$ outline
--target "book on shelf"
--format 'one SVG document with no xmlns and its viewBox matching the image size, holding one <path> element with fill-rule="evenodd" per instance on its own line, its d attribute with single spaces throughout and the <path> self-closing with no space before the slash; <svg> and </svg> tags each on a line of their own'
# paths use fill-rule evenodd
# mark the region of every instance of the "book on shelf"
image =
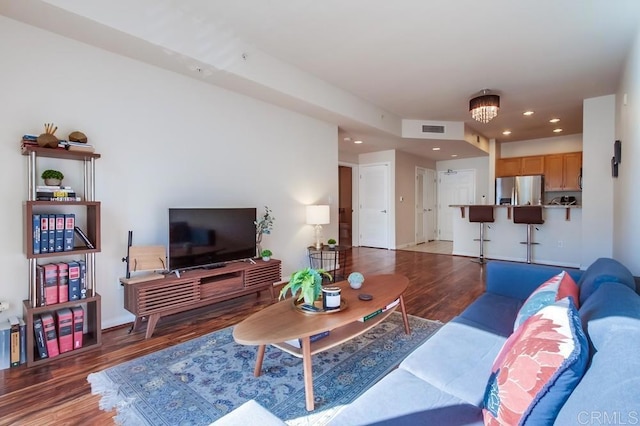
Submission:
<svg viewBox="0 0 640 426">
<path fill-rule="evenodd" d="M 53 305 L 58 303 L 58 269 L 56 264 L 51 263 L 43 265 L 42 266 L 44 270 L 44 281 L 45 301 L 45 305 Z"/>
<path fill-rule="evenodd" d="M 55 247 L 54 252 L 62 252 L 64 245 L 64 227 L 65 221 L 64 214 L 55 214 Z"/>
<path fill-rule="evenodd" d="M 36 189 L 37 192 L 42 191 L 56 191 L 63 190 L 72 191 L 72 188 L 69 186 L 48 185 L 38 185 L 37 184 Z"/>
<path fill-rule="evenodd" d="M 84 318 L 84 309 L 80 306 L 75 306 L 71 308 L 73 319 L 73 349 L 80 349 L 83 345 Z"/>
<path fill-rule="evenodd" d="M 33 244 L 32 245 L 33 254 L 40 254 L 41 246 L 40 242 L 41 234 L 40 228 L 41 218 L 40 214 L 32 214 L 32 240 Z"/>
<path fill-rule="evenodd" d="M 376 316 L 385 312 L 394 307 L 398 305 L 400 301 L 400 299 L 398 298 L 384 307 L 384 308 L 379 309 L 359 319 L 360 322 L 364 322 L 375 317 Z"/>
<path fill-rule="evenodd" d="M 75 226 L 75 214 L 64 214 L 64 234 L 63 251 L 70 251 L 74 250 Z"/>
<path fill-rule="evenodd" d="M 56 320 L 59 349 L 60 353 L 64 353 L 73 350 L 73 315 L 70 308 L 64 308 L 56 310 Z"/>
<path fill-rule="evenodd" d="M 19 319 L 20 335 L 20 364 L 24 364 L 27 360 L 27 350 L 26 345 L 27 347 L 26 322 L 21 318 Z"/>
<path fill-rule="evenodd" d="M 44 359 L 48 358 L 48 353 L 42 320 L 40 316 L 37 314 L 34 318 L 34 328 L 35 346 L 37 350 L 39 359 Z"/>
<path fill-rule="evenodd" d="M 0 369 L 5 369 L 10 368 L 11 361 L 10 336 L 11 330 L 11 326 L 8 321 L 0 322 Z"/>
<path fill-rule="evenodd" d="M 80 290 L 80 266 L 78 262 L 74 261 L 68 263 L 68 301 L 74 301 L 79 300 L 81 295 Z"/>
<path fill-rule="evenodd" d="M 75 232 L 80 238 L 86 246 L 86 247 L 90 249 L 94 249 L 95 247 L 86 234 L 82 229 L 77 226 L 74 227 Z"/>
<path fill-rule="evenodd" d="M 10 326 L 10 367 L 16 367 L 20 365 L 20 330 L 19 321 L 16 316 L 13 316 L 8 319 Z"/>
<path fill-rule="evenodd" d="M 330 332 L 329 330 L 309 336 L 311 337 L 309 337 L 311 343 L 315 342 L 324 338 L 328 336 L 329 336 Z M 302 347 L 302 343 L 301 339 L 291 339 L 293 340 L 288 340 L 284 342 L 288 344 L 290 344 L 289 345 L 297 348 L 301 348 Z"/>
<path fill-rule="evenodd" d="M 40 315 L 43 327 L 45 342 L 49 359 L 59 355 L 59 350 L 56 330 L 56 326 L 55 321 L 51 313 L 44 313 Z"/>
<path fill-rule="evenodd" d="M 35 303 L 37 307 L 46 305 L 45 277 L 45 271 L 43 265 L 36 265 L 36 273 L 35 277 L 36 283 L 36 292 Z"/>
<path fill-rule="evenodd" d="M 82 201 L 81 197 L 75 196 L 63 196 L 59 197 L 49 196 L 37 196 L 36 199 L 38 201 L 46 201 L 67 202 L 78 202 Z"/>
<path fill-rule="evenodd" d="M 40 228 L 39 226 L 40 232 L 40 253 L 49 253 L 49 236 L 48 232 L 49 214 L 41 214 L 40 217 Z"/>
<path fill-rule="evenodd" d="M 92 146 L 71 145 L 70 145 L 66 145 L 66 149 L 70 151 L 87 152 L 91 153 L 95 152 L 94 147 Z"/>
<path fill-rule="evenodd" d="M 58 285 L 58 302 L 61 303 L 67 302 L 69 299 L 69 264 L 62 262 L 56 264 L 57 268 L 58 276 L 57 287 Z"/>
<path fill-rule="evenodd" d="M 50 253 L 55 252 L 55 227 L 56 229 L 55 220 L 55 214 L 49 214 L 48 217 L 49 218 L 48 225 L 48 233 L 49 239 L 48 237 L 49 245 L 49 251 Z"/>
<path fill-rule="evenodd" d="M 77 263 L 79 264 L 80 268 L 80 299 L 86 299 L 88 294 L 87 282 L 86 277 L 86 264 L 85 260 L 78 260 Z"/>
</svg>

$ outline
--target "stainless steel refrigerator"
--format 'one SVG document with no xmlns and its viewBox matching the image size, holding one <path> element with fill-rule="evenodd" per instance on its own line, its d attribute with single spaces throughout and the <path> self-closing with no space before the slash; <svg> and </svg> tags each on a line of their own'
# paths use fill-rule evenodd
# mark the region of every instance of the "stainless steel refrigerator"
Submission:
<svg viewBox="0 0 640 426">
<path fill-rule="evenodd" d="M 544 177 L 541 175 L 535 175 L 531 176 L 527 176 L 505 177 L 496 179 L 496 204 L 521 205 L 539 205 L 543 203 Z"/>
</svg>

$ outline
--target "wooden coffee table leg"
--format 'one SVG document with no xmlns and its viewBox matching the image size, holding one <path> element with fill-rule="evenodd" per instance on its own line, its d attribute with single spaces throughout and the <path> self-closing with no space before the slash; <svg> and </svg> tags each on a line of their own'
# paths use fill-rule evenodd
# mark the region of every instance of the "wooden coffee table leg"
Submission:
<svg viewBox="0 0 640 426">
<path fill-rule="evenodd" d="M 254 370 L 254 376 L 258 378 L 261 374 L 262 365 L 265 351 L 266 347 L 266 345 L 259 345 L 258 350 L 256 357 L 256 364 Z"/>
<path fill-rule="evenodd" d="M 402 295 L 399 297 L 400 301 L 400 305 L 406 334 L 411 334 L 408 318 L 405 307 L 403 296 Z"/>
<path fill-rule="evenodd" d="M 313 411 L 314 409 L 313 379 L 312 374 L 312 365 L 310 344 L 310 340 L 309 336 L 308 336 L 301 339 L 302 343 L 303 365 L 304 379 L 305 389 L 306 407 L 307 411 Z"/>
</svg>

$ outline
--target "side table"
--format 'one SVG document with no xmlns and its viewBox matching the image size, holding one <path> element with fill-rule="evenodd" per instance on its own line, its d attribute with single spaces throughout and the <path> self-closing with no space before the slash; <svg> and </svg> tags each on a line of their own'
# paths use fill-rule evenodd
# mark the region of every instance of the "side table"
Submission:
<svg viewBox="0 0 640 426">
<path fill-rule="evenodd" d="M 333 278 L 333 282 L 341 281 L 346 279 L 346 273 L 345 273 L 347 253 L 347 247 L 337 245 L 332 248 L 327 245 L 323 245 L 320 249 L 316 249 L 313 245 L 308 247 L 309 264 L 311 268 L 318 269 L 323 269 L 329 273 L 330 273 Z"/>
</svg>

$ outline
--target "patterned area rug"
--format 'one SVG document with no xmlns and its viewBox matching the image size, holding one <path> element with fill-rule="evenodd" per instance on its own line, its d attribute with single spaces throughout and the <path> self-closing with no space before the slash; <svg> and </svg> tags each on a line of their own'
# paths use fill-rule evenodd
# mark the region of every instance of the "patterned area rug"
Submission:
<svg viewBox="0 0 640 426">
<path fill-rule="evenodd" d="M 235 344 L 230 327 L 87 376 L 94 394 L 101 394 L 100 408 L 106 410 L 117 409 L 116 422 L 126 425 L 208 425 L 248 400 L 254 399 L 289 425 L 322 425 L 329 421 L 339 410 L 398 365 L 406 356 L 438 330 L 442 323 L 409 316 L 412 334 L 408 337 L 404 332 L 401 314 L 395 311 L 388 319 L 361 336 L 325 352 L 312 356 L 313 367 L 315 411 L 306 412 L 302 365 L 303 361 L 268 345 L 263 364 L 263 374 L 257 378 L 253 376 L 257 347 Z"/>
</svg>

